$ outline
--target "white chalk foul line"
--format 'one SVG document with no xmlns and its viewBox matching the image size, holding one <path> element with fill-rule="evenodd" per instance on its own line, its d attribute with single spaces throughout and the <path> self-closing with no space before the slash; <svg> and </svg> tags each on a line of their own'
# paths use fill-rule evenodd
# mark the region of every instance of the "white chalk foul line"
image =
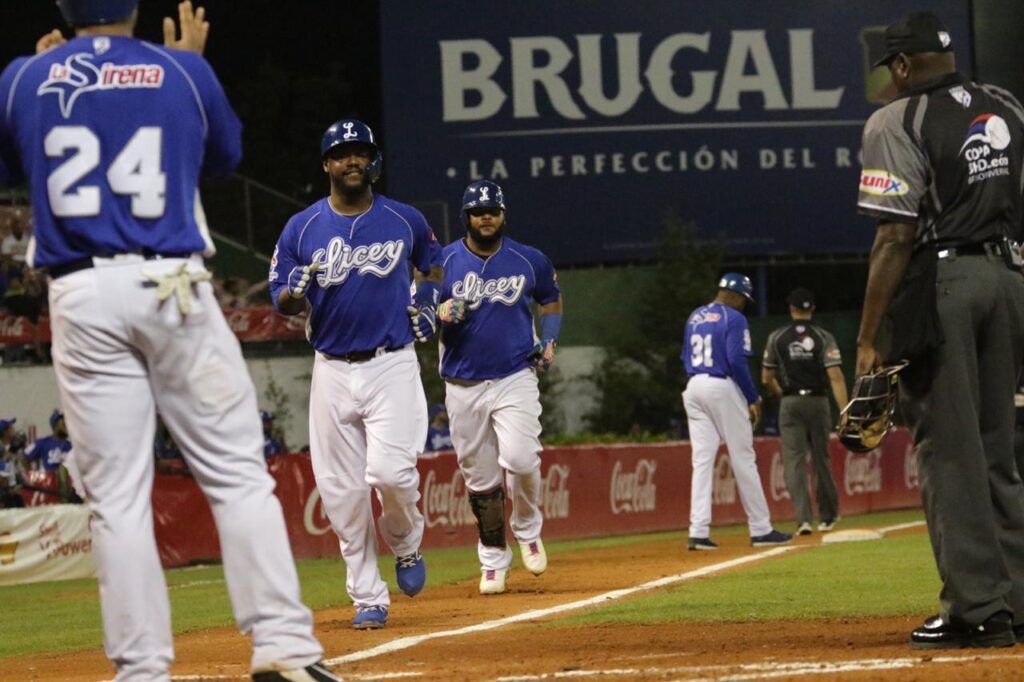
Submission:
<svg viewBox="0 0 1024 682">
<path fill-rule="evenodd" d="M 421 677 L 424 674 L 420 672 L 385 672 L 383 673 L 361 674 L 346 674 L 344 679 L 368 681 L 386 680 Z M 186 682 L 198 682 L 212 680 L 229 680 L 250 679 L 250 674 L 243 675 L 176 675 L 171 677 L 172 680 Z"/>
<path fill-rule="evenodd" d="M 328 666 L 368 659 L 413 647 L 429 640 L 453 637 L 495 629 L 508 625 L 542 618 L 616 600 L 635 594 L 683 582 L 775 556 L 798 548 L 800 546 L 783 546 L 696 569 L 685 573 L 664 577 L 635 586 L 611 591 L 589 598 L 542 609 L 531 610 L 518 614 L 465 627 L 400 638 L 375 647 L 327 660 Z"/>
<path fill-rule="evenodd" d="M 675 674 L 698 675 L 678 678 L 687 682 L 740 682 L 781 677 L 812 675 L 832 675 L 837 673 L 878 671 L 910 668 L 924 664 L 942 664 L 978 661 L 1024 660 L 1024 654 L 985 655 L 973 652 L 962 656 L 944 656 L 928 658 L 869 659 L 829 662 L 814 661 L 800 662 L 773 662 L 738 664 L 721 664 L 701 666 L 687 666 L 577 670 L 528 675 L 498 677 L 495 682 L 533 682 L 541 680 L 623 676 L 661 676 Z M 720 675 L 719 672 L 740 671 L 730 675 Z"/>
<path fill-rule="evenodd" d="M 926 525 L 926 521 L 921 520 L 898 524 L 877 529 L 882 535 L 892 532 Z"/>
</svg>

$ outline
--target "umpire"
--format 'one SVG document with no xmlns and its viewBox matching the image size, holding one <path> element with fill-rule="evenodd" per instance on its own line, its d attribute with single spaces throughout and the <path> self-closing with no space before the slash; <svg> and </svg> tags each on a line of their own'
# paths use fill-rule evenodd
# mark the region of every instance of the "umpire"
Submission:
<svg viewBox="0 0 1024 682">
<path fill-rule="evenodd" d="M 1024 349 L 1024 285 L 1017 246 L 1009 241 L 1020 230 L 1024 128 L 1024 111 L 1013 95 L 1000 88 L 969 80 L 955 71 L 954 40 L 935 14 L 921 12 L 910 15 L 885 30 L 886 55 L 879 63 L 889 68 L 898 96 L 868 119 L 863 136 L 863 166 L 858 203 L 861 212 L 878 219 L 858 340 L 857 375 L 901 357 L 911 360 L 900 384 L 900 402 L 916 444 L 924 511 L 942 585 L 939 614 L 926 619 L 910 636 L 911 645 L 918 648 L 1005 647 L 1024 637 L 1024 490 L 1014 464 L 1014 391 Z M 891 332 L 878 336 L 884 317 Z"/>
<path fill-rule="evenodd" d="M 842 370 L 842 358 L 833 335 L 810 322 L 816 306 L 813 293 L 803 287 L 792 290 L 787 299 L 792 322 L 773 331 L 768 338 L 762 361 L 762 383 L 777 397 L 781 397 L 779 419 L 785 480 L 793 505 L 800 536 L 812 534 L 812 514 L 806 469 L 807 451 L 809 445 L 813 468 L 819 517 L 819 531 L 831 531 L 839 517 L 838 495 L 831 469 L 828 449 L 830 432 L 833 421 L 828 395 L 829 387 L 840 409 L 847 403 L 847 389 Z"/>
</svg>

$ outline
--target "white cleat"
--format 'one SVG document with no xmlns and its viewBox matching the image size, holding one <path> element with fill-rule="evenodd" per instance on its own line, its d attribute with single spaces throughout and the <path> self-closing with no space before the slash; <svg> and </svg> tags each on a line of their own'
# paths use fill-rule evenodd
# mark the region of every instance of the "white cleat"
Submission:
<svg viewBox="0 0 1024 682">
<path fill-rule="evenodd" d="M 482 569 L 482 574 L 479 586 L 479 590 L 482 595 L 491 595 L 504 593 L 506 590 L 506 580 L 508 573 L 508 569 L 501 570 L 487 569 Z"/>
<path fill-rule="evenodd" d="M 542 540 L 539 538 L 534 541 L 527 543 L 520 543 L 523 564 L 533 575 L 540 575 L 547 569 L 547 557 Z"/>
</svg>

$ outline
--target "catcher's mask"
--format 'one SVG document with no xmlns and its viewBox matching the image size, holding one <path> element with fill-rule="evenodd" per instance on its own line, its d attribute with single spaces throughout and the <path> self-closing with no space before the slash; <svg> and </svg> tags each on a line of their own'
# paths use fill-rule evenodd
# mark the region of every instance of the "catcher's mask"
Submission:
<svg viewBox="0 0 1024 682">
<path fill-rule="evenodd" d="M 838 434 L 840 440 L 847 449 L 856 452 L 867 452 L 879 447 L 892 425 L 892 415 L 895 409 L 899 379 L 898 373 L 908 365 L 907 361 L 892 365 L 882 367 L 871 373 L 862 376 L 856 379 L 850 400 L 841 413 L 841 423 Z"/>
</svg>

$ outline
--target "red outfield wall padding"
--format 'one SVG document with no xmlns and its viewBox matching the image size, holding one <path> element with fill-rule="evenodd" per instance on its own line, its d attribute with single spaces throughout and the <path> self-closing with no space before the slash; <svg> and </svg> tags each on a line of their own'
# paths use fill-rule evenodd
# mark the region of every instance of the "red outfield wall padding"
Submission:
<svg viewBox="0 0 1024 682">
<path fill-rule="evenodd" d="M 557 447 L 546 449 L 542 455 L 544 538 L 561 539 L 685 529 L 688 519 L 691 466 L 689 442 L 674 442 L 662 444 Z M 916 461 L 908 432 L 900 429 L 892 434 L 881 449 L 865 454 L 848 453 L 834 438 L 831 443 L 831 458 L 843 516 L 920 505 Z M 167 568 L 219 557 L 219 547 L 210 509 L 194 481 L 186 476 L 158 474 L 153 493 L 155 526 L 161 558 Z M 293 550 L 296 557 L 338 556 L 338 543 L 320 504 L 308 455 L 289 455 L 272 458 L 269 465 L 285 515 Z M 419 460 L 426 548 L 475 545 L 477 535 L 462 479 L 452 452 Z M 772 516 L 777 523 L 794 518 L 784 483 L 780 439 L 766 437 L 755 439 L 758 464 Z M 723 446 L 716 463 L 713 492 L 713 521 L 717 525 L 746 521 L 738 492 Z M 56 500 L 50 496 L 26 491 L 25 496 L 38 505 Z M 38 487 L 48 487 L 45 475 L 32 481 Z"/>
</svg>

